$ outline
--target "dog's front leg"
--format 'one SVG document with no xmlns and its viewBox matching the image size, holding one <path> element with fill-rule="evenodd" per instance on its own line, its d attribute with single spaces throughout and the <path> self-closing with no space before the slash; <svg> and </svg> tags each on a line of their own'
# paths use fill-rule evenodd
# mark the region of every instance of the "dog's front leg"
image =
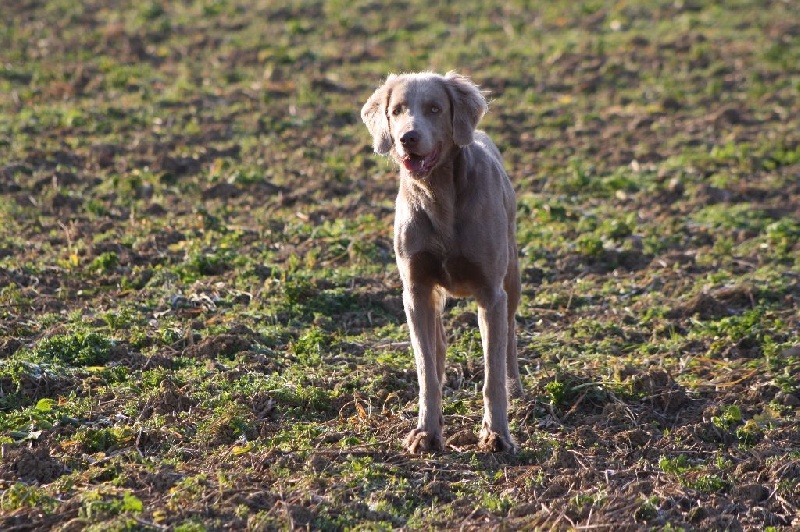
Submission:
<svg viewBox="0 0 800 532">
<path fill-rule="evenodd" d="M 412 346 L 414 352 L 419 386 L 419 411 L 417 428 L 411 431 L 404 440 L 404 444 L 410 453 L 417 453 L 443 449 L 442 431 L 443 427 L 442 406 L 442 388 L 439 373 L 439 361 L 437 357 L 437 329 L 436 322 L 438 309 L 433 287 L 405 287 L 403 297 Z"/>
<path fill-rule="evenodd" d="M 483 424 L 479 439 L 479 448 L 485 451 L 514 453 L 516 448 L 510 435 L 508 424 L 508 406 L 506 382 L 507 374 L 507 345 L 508 339 L 507 294 L 501 287 L 488 294 L 483 294 L 478 301 L 479 309 L 478 316 L 485 362 L 485 379 L 483 391 L 484 407 Z"/>
</svg>

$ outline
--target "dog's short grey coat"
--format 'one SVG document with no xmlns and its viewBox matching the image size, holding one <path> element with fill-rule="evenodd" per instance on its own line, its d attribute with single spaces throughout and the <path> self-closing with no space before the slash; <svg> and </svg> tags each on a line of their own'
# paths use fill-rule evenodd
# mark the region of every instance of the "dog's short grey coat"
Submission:
<svg viewBox="0 0 800 532">
<path fill-rule="evenodd" d="M 479 445 L 482 450 L 515 452 L 508 425 L 508 395 L 521 396 L 522 390 L 518 369 L 514 317 L 521 293 L 515 237 L 515 195 L 499 151 L 485 133 L 475 130 L 488 105 L 479 88 L 465 77 L 450 71 L 445 76 L 429 73 L 390 75 L 365 103 L 360 113 L 372 136 L 375 152 L 390 156 L 401 166 L 394 232 L 394 248 L 403 285 L 403 298 L 420 386 L 418 426 L 404 439 L 409 452 L 443 449 L 442 388 L 445 368 L 446 338 L 441 315 L 447 295 L 476 297 L 485 364 L 484 413 Z"/>
</svg>

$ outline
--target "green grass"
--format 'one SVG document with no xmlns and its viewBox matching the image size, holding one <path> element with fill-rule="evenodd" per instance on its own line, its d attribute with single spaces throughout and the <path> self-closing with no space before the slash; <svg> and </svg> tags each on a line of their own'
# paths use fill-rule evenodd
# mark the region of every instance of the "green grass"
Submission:
<svg viewBox="0 0 800 532">
<path fill-rule="evenodd" d="M 35 6 L 16 1 L 0 10 L 0 204 L 0 527 L 55 528 L 64 523 L 89 530 L 496 528 L 791 528 L 797 506 L 800 301 L 797 205 L 800 201 L 800 55 L 793 4 L 785 2 L 526 2 L 386 5 L 335 1 L 74 2 L 49 0 Z M 517 193 L 519 257 L 524 281 L 516 328 L 525 396 L 511 405 L 511 428 L 521 450 L 516 457 L 479 454 L 472 438 L 480 428 L 483 363 L 474 302 L 456 301 L 447 304 L 448 363 L 444 394 L 447 452 L 420 457 L 405 455 L 400 442 L 416 418 L 417 384 L 391 243 L 397 170 L 373 153 L 359 107 L 389 72 L 428 70 L 465 72 L 486 90 L 492 105 L 482 125 L 501 148 Z"/>
</svg>

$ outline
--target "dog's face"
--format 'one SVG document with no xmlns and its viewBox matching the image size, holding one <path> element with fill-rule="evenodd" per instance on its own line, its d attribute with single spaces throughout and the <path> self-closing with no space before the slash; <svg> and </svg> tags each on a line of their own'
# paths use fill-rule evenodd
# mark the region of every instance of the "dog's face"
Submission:
<svg viewBox="0 0 800 532">
<path fill-rule="evenodd" d="M 442 81 L 435 78 L 417 78 L 396 84 L 387 101 L 387 118 L 395 155 L 398 162 L 414 177 L 422 177 L 428 175 L 437 165 L 443 150 L 449 149 L 453 144 L 450 98 Z"/>
<path fill-rule="evenodd" d="M 487 108 L 487 103 L 477 86 L 468 79 L 450 71 L 446 76 L 428 73 L 390 75 L 382 86 L 377 89 L 362 108 L 361 116 L 373 137 L 375 152 L 384 155 L 391 154 L 410 176 L 417 178 L 427 176 L 438 166 L 454 146 L 464 146 L 472 143 L 474 130 Z"/>
</svg>

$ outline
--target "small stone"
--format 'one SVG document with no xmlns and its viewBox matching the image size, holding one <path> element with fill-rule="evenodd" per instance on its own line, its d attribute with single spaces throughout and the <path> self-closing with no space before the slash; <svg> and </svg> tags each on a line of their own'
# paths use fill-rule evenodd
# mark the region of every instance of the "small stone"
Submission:
<svg viewBox="0 0 800 532">
<path fill-rule="evenodd" d="M 796 407 L 800 406 L 800 398 L 795 394 L 785 392 L 781 392 L 775 397 L 782 405 L 792 407 Z"/>
</svg>

